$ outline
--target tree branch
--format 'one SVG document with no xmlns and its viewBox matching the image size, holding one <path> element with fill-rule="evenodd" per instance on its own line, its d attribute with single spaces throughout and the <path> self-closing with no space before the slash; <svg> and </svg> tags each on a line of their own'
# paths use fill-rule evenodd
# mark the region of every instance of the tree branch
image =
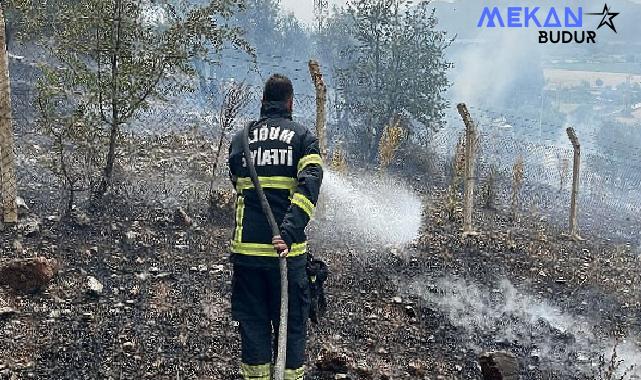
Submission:
<svg viewBox="0 0 641 380">
<path fill-rule="evenodd" d="M 144 92 L 132 105 L 123 115 L 123 120 L 128 120 L 137 111 L 141 104 L 146 101 L 151 94 L 155 89 L 163 76 L 166 65 L 166 62 L 162 61 L 160 65 L 157 75 L 153 81 L 147 86 Z M 156 67 L 156 61 L 154 61 L 154 68 Z"/>
<path fill-rule="evenodd" d="M 97 79 L 98 97 L 99 107 L 101 119 L 105 124 L 111 124 L 106 115 L 104 108 L 103 100 L 102 77 L 101 55 L 100 34 L 100 28 L 96 28 L 96 35 L 97 67 Z"/>
</svg>

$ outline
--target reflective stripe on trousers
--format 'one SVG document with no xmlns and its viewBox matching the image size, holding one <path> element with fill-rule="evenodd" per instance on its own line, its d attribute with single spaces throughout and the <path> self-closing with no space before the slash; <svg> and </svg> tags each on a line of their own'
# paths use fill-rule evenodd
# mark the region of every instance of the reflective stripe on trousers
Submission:
<svg viewBox="0 0 641 380">
<path fill-rule="evenodd" d="M 289 369 L 286 369 L 284 375 L 284 380 L 303 380 L 304 376 L 304 367 L 301 367 L 301 368 L 293 370 Z"/>
<path fill-rule="evenodd" d="M 241 374 L 245 380 L 272 380 L 271 373 L 273 366 L 269 364 L 250 365 L 242 363 L 241 366 Z M 302 367 L 297 369 L 286 369 L 284 375 L 284 380 L 304 380 L 304 374 L 306 368 Z"/>
<path fill-rule="evenodd" d="M 241 366 L 241 374 L 244 380 L 271 380 L 271 365 L 269 364 L 250 365 L 242 363 Z"/>
</svg>

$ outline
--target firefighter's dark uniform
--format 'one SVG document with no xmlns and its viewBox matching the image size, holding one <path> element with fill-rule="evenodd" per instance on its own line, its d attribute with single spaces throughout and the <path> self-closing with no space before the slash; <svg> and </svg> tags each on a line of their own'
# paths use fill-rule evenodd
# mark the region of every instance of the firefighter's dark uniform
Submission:
<svg viewBox="0 0 641 380">
<path fill-rule="evenodd" d="M 252 159 L 277 223 L 281 226 L 281 236 L 289 248 L 288 269 L 289 312 L 285 379 L 302 380 L 304 375 L 305 347 L 310 298 L 309 281 L 306 274 L 307 248 L 305 229 L 313 214 L 318 197 L 323 175 L 321 158 L 317 139 L 308 129 L 294 122 L 285 102 L 267 102 L 261 108 L 261 120 L 251 128 L 249 136 Z M 232 138 L 229 157 L 230 176 L 237 192 L 235 223 L 235 229 L 231 246 L 234 269 L 232 284 L 232 313 L 240 328 L 242 351 L 241 373 L 245 379 L 270 379 L 271 366 L 275 357 L 280 308 L 280 279 L 278 257 L 273 247 L 271 230 L 245 165 L 241 131 Z"/>
</svg>

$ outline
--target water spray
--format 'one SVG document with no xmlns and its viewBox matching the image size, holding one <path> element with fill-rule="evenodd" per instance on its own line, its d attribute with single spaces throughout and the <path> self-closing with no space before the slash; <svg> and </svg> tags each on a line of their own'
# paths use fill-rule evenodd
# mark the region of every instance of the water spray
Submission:
<svg viewBox="0 0 641 380">
<path fill-rule="evenodd" d="M 407 187 L 406 182 L 380 173 L 375 175 L 361 173 L 345 176 L 327 169 L 323 182 L 323 195 L 325 199 L 319 218 L 321 222 L 314 226 L 314 236 L 333 239 L 337 236 L 344 241 L 374 248 L 391 244 L 399 247 L 410 243 L 418 237 L 422 220 L 422 200 L 413 190 Z"/>
</svg>

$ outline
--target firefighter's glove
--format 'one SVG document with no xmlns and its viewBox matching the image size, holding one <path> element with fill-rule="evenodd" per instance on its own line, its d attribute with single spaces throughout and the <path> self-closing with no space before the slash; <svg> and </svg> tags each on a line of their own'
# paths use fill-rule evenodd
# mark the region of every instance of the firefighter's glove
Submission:
<svg viewBox="0 0 641 380">
<path fill-rule="evenodd" d="M 329 272 L 326 264 L 322 260 L 317 260 L 310 256 L 307 265 L 306 269 L 310 284 L 311 296 L 310 315 L 310 319 L 314 324 L 318 324 L 320 320 L 325 314 L 327 307 L 326 298 L 324 292 L 324 284 L 328 277 Z"/>
</svg>

